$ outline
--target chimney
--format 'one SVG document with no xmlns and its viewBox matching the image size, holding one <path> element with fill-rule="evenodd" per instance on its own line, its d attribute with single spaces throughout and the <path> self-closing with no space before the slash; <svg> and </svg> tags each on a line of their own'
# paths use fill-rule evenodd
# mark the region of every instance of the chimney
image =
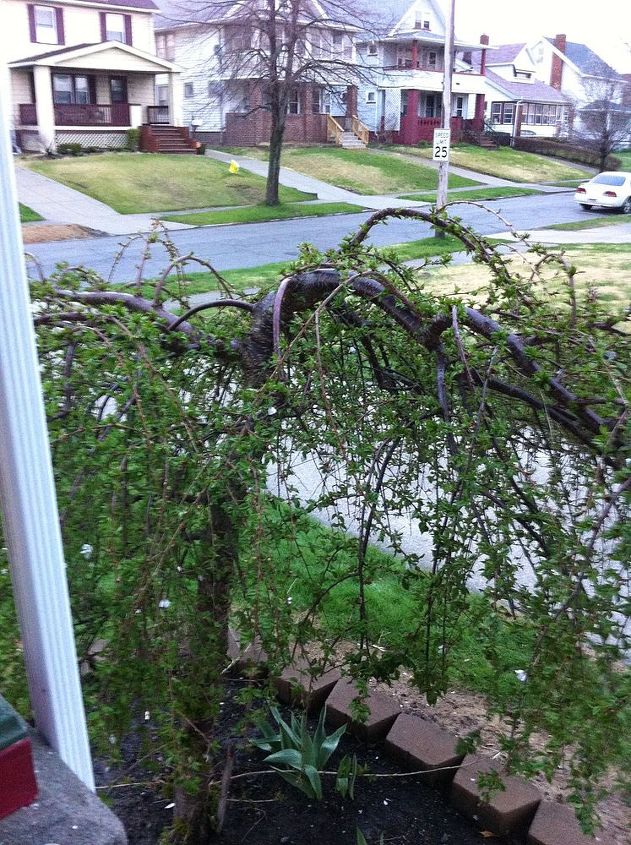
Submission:
<svg viewBox="0 0 631 845">
<path fill-rule="evenodd" d="M 557 90 L 561 90 L 562 85 L 563 67 L 563 60 L 555 53 L 553 53 L 552 58 L 551 68 L 550 85 Z M 556 34 L 553 44 L 558 51 L 565 54 L 567 40 L 565 34 Z"/>
<path fill-rule="evenodd" d="M 483 48 L 489 45 L 489 36 L 485 34 L 480 35 L 480 44 L 484 45 L 481 51 L 480 65 L 480 69 L 479 71 L 481 75 L 485 75 L 486 67 L 486 49 Z"/>
</svg>

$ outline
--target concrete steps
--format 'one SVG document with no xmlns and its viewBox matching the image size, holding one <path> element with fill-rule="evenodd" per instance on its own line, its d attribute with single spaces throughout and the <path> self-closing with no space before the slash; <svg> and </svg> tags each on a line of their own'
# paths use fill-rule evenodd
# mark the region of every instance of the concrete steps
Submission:
<svg viewBox="0 0 631 845">
<path fill-rule="evenodd" d="M 339 144 L 345 149 L 365 149 L 366 147 L 365 143 L 358 138 L 352 131 L 344 131 L 340 137 Z"/>
</svg>

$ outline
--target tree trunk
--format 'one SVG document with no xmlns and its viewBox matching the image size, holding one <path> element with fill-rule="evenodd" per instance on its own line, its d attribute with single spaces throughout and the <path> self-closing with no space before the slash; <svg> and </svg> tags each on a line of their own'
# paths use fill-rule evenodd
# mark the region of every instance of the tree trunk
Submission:
<svg viewBox="0 0 631 845">
<path fill-rule="evenodd" d="M 182 724 L 178 758 L 182 763 L 176 777 L 173 840 L 178 845 L 206 845 L 217 826 L 217 805 L 219 789 L 217 770 L 224 764 L 222 752 L 215 744 L 215 728 L 220 702 L 224 698 L 222 671 L 226 661 L 232 580 L 238 553 L 238 536 L 229 510 L 221 503 L 213 503 L 208 506 L 208 526 L 200 545 L 200 552 L 204 557 L 199 568 L 195 618 L 182 649 L 182 672 L 178 673 L 174 709 Z M 237 491 L 233 488 L 226 491 L 226 502 L 232 501 L 235 493 L 244 494 L 244 489 Z"/>
<path fill-rule="evenodd" d="M 283 143 L 285 125 L 283 120 L 275 120 L 273 115 L 272 120 L 272 129 L 270 137 L 270 143 L 269 162 L 266 189 L 266 205 L 271 206 L 275 206 L 279 204 L 279 179 L 282 147 Z"/>
</svg>

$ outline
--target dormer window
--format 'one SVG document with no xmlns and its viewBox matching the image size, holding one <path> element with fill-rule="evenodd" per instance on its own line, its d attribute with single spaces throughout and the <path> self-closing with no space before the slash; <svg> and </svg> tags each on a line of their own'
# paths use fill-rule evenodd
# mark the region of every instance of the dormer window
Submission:
<svg viewBox="0 0 631 845">
<path fill-rule="evenodd" d="M 431 28 L 431 19 L 429 15 L 425 12 L 417 12 L 415 22 L 415 30 L 424 30 L 429 31 Z"/>
<path fill-rule="evenodd" d="M 375 56 L 377 55 L 378 51 L 377 43 L 373 41 L 369 43 L 368 48 L 368 55 Z"/>
</svg>

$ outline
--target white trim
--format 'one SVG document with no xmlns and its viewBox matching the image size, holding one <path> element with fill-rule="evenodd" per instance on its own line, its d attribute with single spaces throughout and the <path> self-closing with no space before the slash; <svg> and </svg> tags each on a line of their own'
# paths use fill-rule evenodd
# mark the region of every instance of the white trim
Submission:
<svg viewBox="0 0 631 845">
<path fill-rule="evenodd" d="M 118 9 L 125 10 L 126 13 L 142 13 L 152 15 L 161 12 L 156 3 L 156 8 L 141 8 L 125 4 L 124 0 L 116 4 L 92 2 L 89 0 L 38 0 L 38 5 L 50 5 L 58 7 L 72 6 L 87 7 L 97 9 L 101 11 L 112 9 L 116 10 Z"/>
<path fill-rule="evenodd" d="M 0 84 L 0 270 L 0 501 L 17 613 L 20 625 L 31 704 L 37 726 L 62 759 L 89 788 L 95 789 L 77 661 L 52 467 L 31 309 L 24 264 L 23 247 L 17 213 L 17 197 L 9 131 L 7 88 Z M 0 64 L 0 79 L 5 80 L 4 66 Z"/>
<path fill-rule="evenodd" d="M 53 55 L 38 59 L 27 58 L 9 63 L 9 69 L 15 69 L 25 67 L 39 66 L 62 67 L 70 59 L 80 58 L 111 50 L 122 52 L 144 60 L 160 68 L 159 72 L 180 72 L 180 68 L 171 62 L 118 41 L 105 41 L 75 49 L 71 48 L 57 52 Z"/>
</svg>

